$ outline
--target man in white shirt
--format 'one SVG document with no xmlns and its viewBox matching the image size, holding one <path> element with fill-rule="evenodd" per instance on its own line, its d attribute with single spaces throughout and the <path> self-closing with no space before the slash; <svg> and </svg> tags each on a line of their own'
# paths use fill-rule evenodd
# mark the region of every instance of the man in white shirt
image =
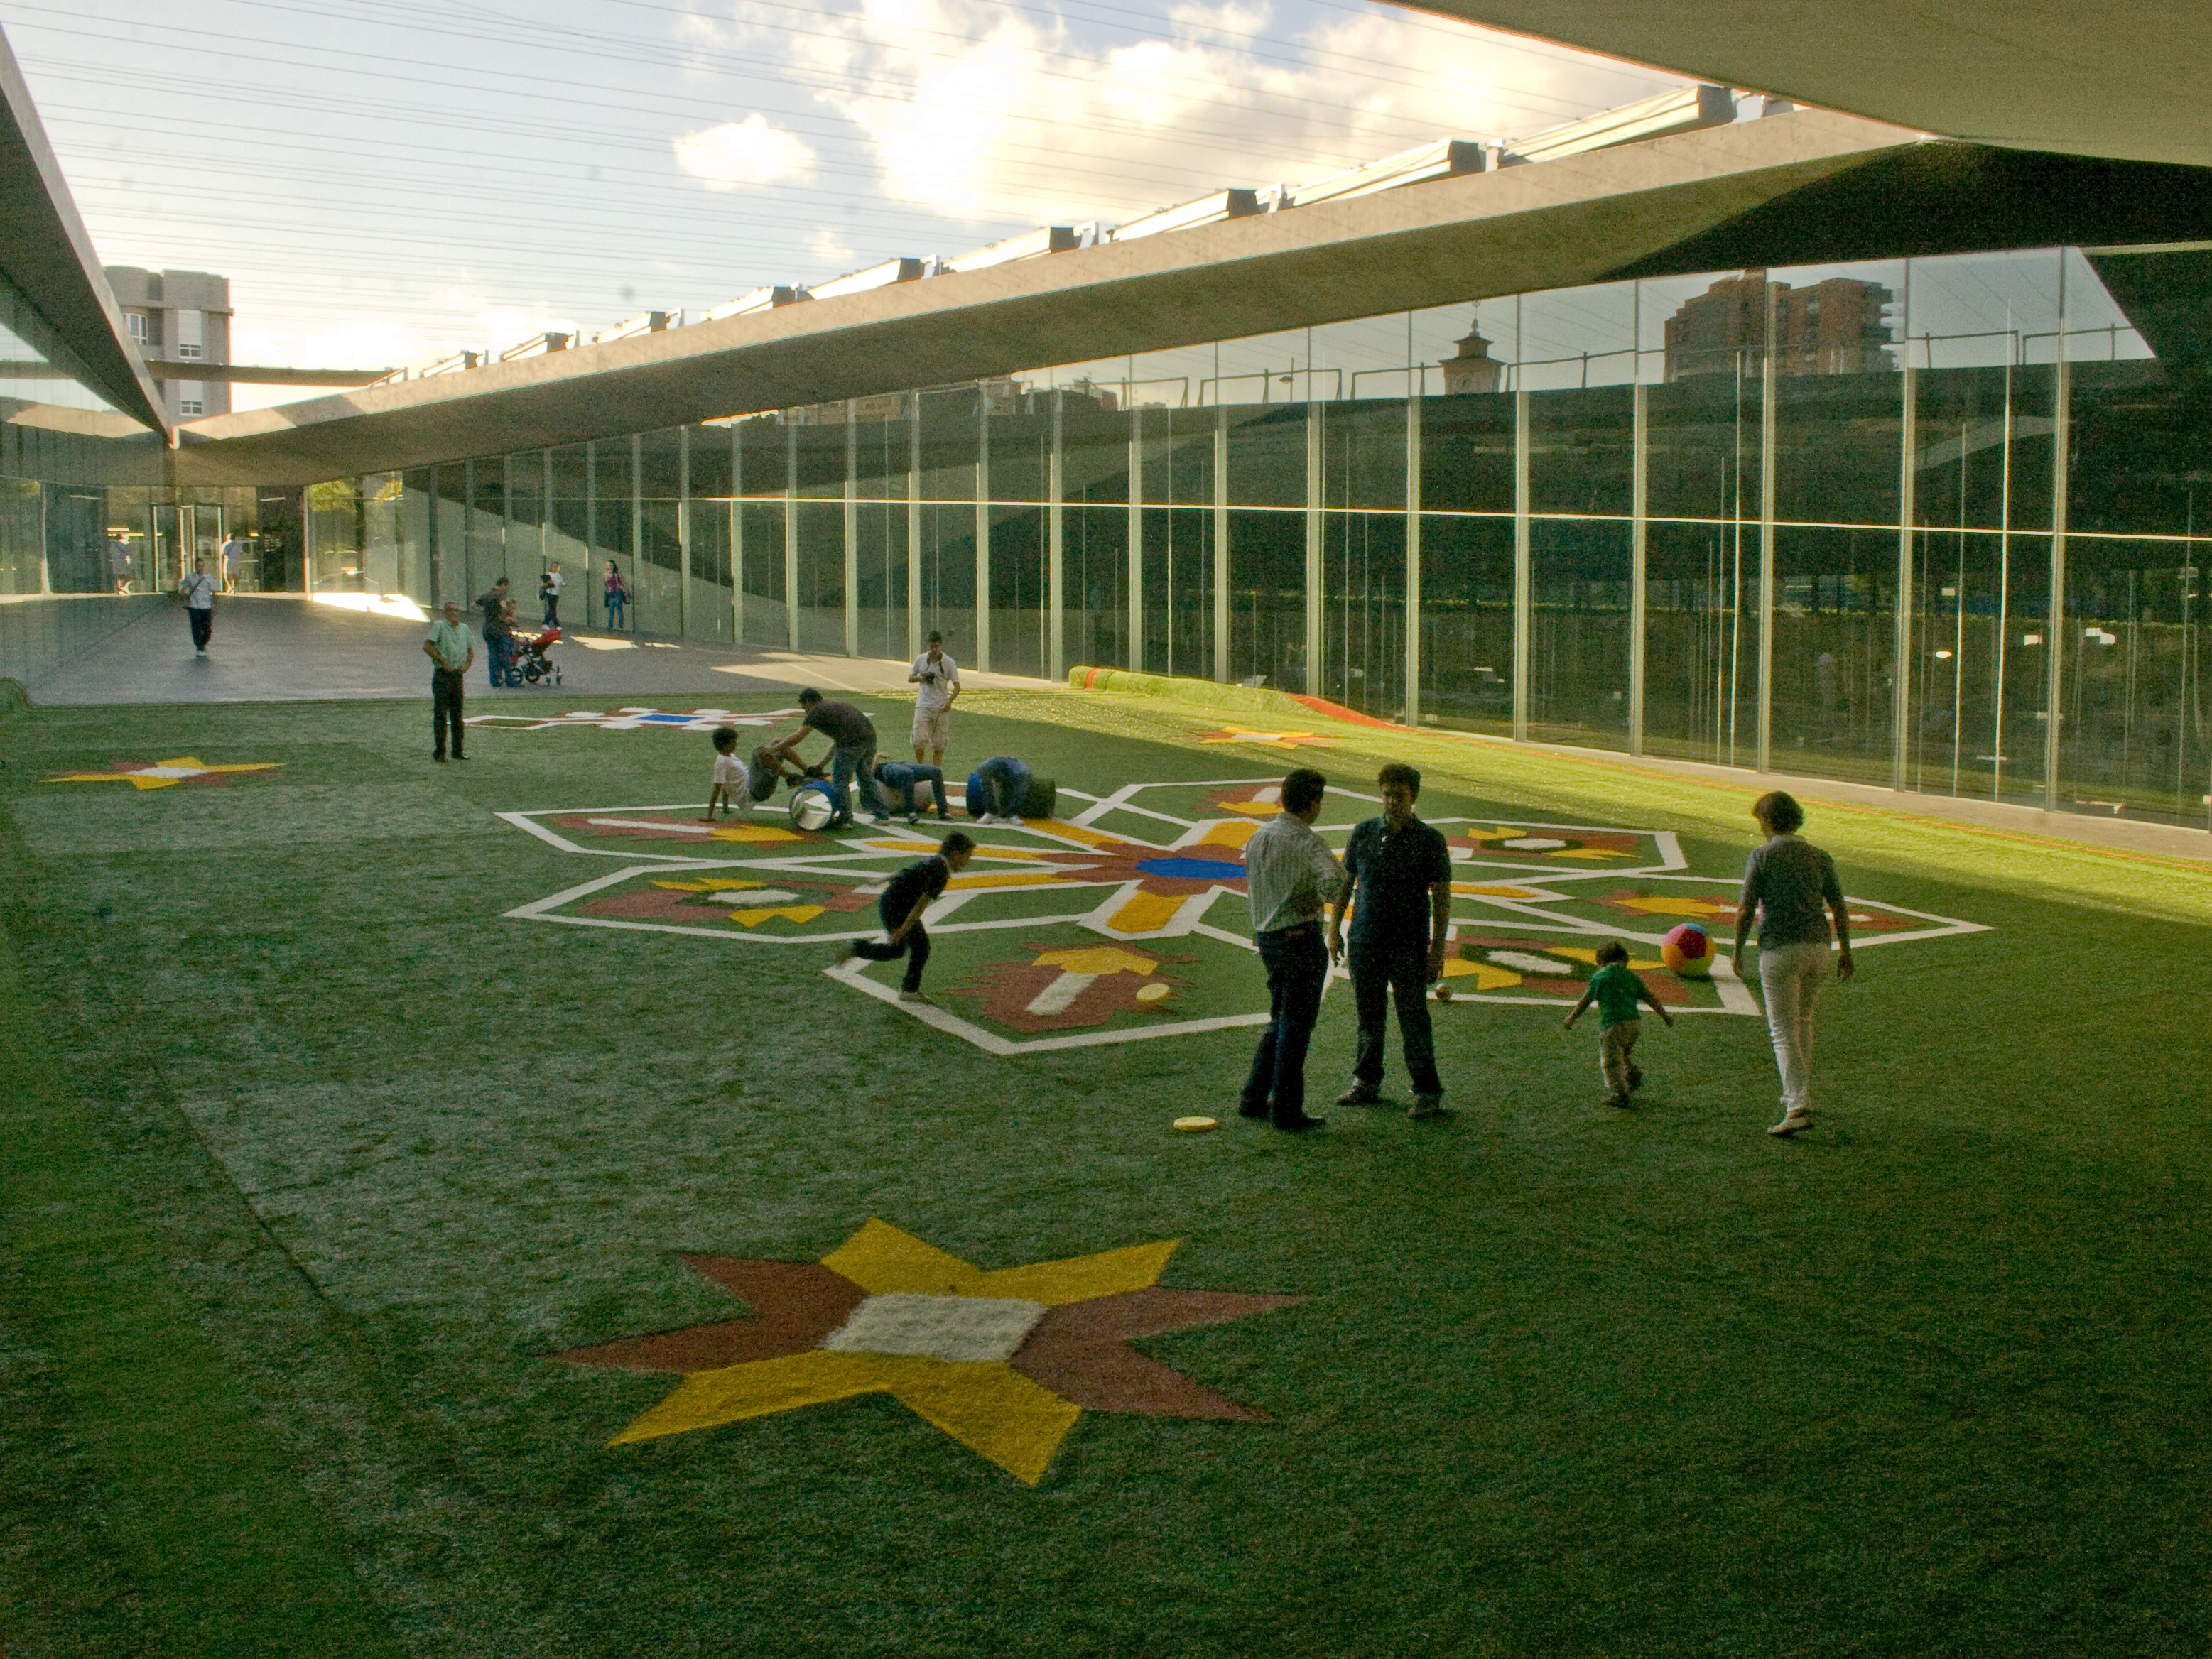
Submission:
<svg viewBox="0 0 2212 1659">
<path fill-rule="evenodd" d="M 194 560 L 193 571 L 180 580 L 179 591 L 185 599 L 193 641 L 197 653 L 204 657 L 211 635 L 213 601 L 217 586 L 216 578 L 205 572 L 204 560 Z"/>
<path fill-rule="evenodd" d="M 222 544 L 219 550 L 222 575 L 222 591 L 227 593 L 239 591 L 246 549 L 234 532 Z"/>
<path fill-rule="evenodd" d="M 1269 1019 L 1255 1049 L 1238 1109 L 1244 1117 L 1270 1117 L 1278 1129 L 1300 1131 L 1319 1127 L 1326 1121 L 1304 1111 L 1304 1063 L 1329 967 L 1321 921 L 1324 908 L 1345 886 L 1346 876 L 1337 860 L 1310 827 L 1319 815 L 1327 781 L 1319 771 L 1301 768 L 1288 774 L 1281 787 L 1281 811 L 1255 833 L 1243 849 L 1247 887 L 1255 942 L 1268 974 Z"/>
<path fill-rule="evenodd" d="M 911 738 L 915 763 L 923 763 L 926 750 L 934 750 L 930 763 L 942 768 L 950 731 L 950 711 L 961 690 L 957 662 L 942 651 L 942 633 L 933 631 L 928 637 L 927 650 L 914 660 L 908 681 L 918 686 Z"/>
</svg>

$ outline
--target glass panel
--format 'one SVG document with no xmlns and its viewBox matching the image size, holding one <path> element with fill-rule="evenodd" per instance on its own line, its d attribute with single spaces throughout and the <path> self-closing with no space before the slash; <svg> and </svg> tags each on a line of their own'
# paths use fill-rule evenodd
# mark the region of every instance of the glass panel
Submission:
<svg viewBox="0 0 2212 1659">
<path fill-rule="evenodd" d="M 975 660 L 975 511 L 972 504 L 927 503 L 920 508 L 921 533 L 921 587 L 916 598 L 923 632 L 942 631 L 945 650 L 963 664 Z"/>
<path fill-rule="evenodd" d="M 743 577 L 743 640 L 745 643 L 783 648 L 789 640 L 785 598 L 785 503 L 781 501 L 746 500 L 740 505 L 738 519 Z"/>
<path fill-rule="evenodd" d="M 1513 523 L 1508 519 L 1428 514 L 1422 521 L 1422 702 L 1425 724 L 1499 733 L 1511 732 L 1514 604 Z"/>
<path fill-rule="evenodd" d="M 1404 709 L 1405 518 L 1402 513 L 1332 512 L 1324 514 L 1322 530 L 1323 659 L 1318 695 L 1379 718 L 1399 719 Z"/>
<path fill-rule="evenodd" d="M 992 631 L 994 668 L 998 672 L 1042 676 L 1045 670 L 1045 633 L 1048 602 L 1045 558 L 1047 541 L 1046 515 L 1041 507 L 1016 506 L 994 508 L 991 521 Z M 897 654 L 903 654 L 903 635 Z"/>
<path fill-rule="evenodd" d="M 1093 506 L 1128 501 L 1128 418 L 1073 393 L 1063 393 L 1063 499 Z"/>
<path fill-rule="evenodd" d="M 1264 685 L 1297 693 L 1306 690 L 1304 651 L 1305 582 L 1305 517 L 1302 511 L 1232 510 L 1230 516 L 1231 678 L 1249 685 Z"/>
<path fill-rule="evenodd" d="M 1630 526 L 1620 520 L 1538 519 L 1531 525 L 1531 666 L 1528 735 L 1540 740 L 1625 749 L 1627 740 L 1630 638 Z"/>
<path fill-rule="evenodd" d="M 798 647 L 803 651 L 839 654 L 844 648 L 843 603 L 843 503 L 801 499 L 789 509 L 798 515 Z M 836 432 L 842 469 L 842 431 Z"/>
<path fill-rule="evenodd" d="M 1771 748 L 1773 769 L 1887 783 L 1892 773 L 1897 536 L 1893 528 L 1784 526 L 1777 533 L 1778 584 Z M 1985 585 L 1975 592 L 1978 632 L 1972 638 L 1978 663 L 1986 664 L 1995 595 Z M 1952 692 L 1982 690 L 1981 682 L 1954 687 L 1947 673 L 1943 683 L 1955 729 L 1959 705 Z M 1988 709 L 1978 714 L 1978 730 L 1989 730 Z M 1946 665 L 1960 658 L 1955 640 Z"/>
<path fill-rule="evenodd" d="M 907 509 L 903 503 L 863 501 L 857 507 L 857 566 L 860 580 L 860 649 L 864 654 L 901 659 L 906 658 Z M 863 441 L 873 441 L 867 428 L 861 428 Z M 903 441 L 903 426 L 898 431 Z"/>
<path fill-rule="evenodd" d="M 1595 389 L 1538 392 L 1529 398 L 1531 509 L 1538 513 L 1627 515 L 1632 508 L 1634 389 L 1623 385 Z"/>
<path fill-rule="evenodd" d="M 1071 506 L 1064 510 L 1065 647 L 1069 665 L 1127 666 L 1127 544 L 1128 514 L 1126 507 L 1088 507 Z"/>
<path fill-rule="evenodd" d="M 1236 506 L 1303 507 L 1306 502 L 1306 410 L 1303 404 L 1271 409 L 1239 407 L 1229 410 L 1229 500 Z"/>
</svg>

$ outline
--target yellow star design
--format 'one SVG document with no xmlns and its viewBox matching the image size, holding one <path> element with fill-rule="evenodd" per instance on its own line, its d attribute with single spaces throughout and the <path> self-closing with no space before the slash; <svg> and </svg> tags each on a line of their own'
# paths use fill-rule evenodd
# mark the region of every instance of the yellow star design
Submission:
<svg viewBox="0 0 2212 1659">
<path fill-rule="evenodd" d="M 1035 1486 L 1083 1410 L 1002 1361 L 949 1361 L 915 1352 L 852 1352 L 811 1346 L 799 1352 L 689 1374 L 672 1395 L 629 1424 L 611 1445 L 711 1428 L 744 1419 L 878 1392 L 890 1394 L 941 1430 L 1029 1484 Z M 898 1295 L 1028 1302 L 1046 1309 L 1153 1286 L 1178 1241 L 1162 1241 L 1075 1258 L 987 1272 L 873 1218 L 821 1263 L 872 1297 Z"/>
<path fill-rule="evenodd" d="M 46 782 L 129 781 L 138 790 L 161 789 L 204 776 L 279 769 L 281 763 L 206 764 L 191 756 L 161 760 L 143 767 L 126 763 L 109 770 L 49 775 Z"/>
</svg>

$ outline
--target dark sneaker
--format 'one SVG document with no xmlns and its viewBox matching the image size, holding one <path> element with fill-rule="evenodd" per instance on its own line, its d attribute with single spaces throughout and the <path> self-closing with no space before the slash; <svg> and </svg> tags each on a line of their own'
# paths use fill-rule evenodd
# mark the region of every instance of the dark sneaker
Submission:
<svg viewBox="0 0 2212 1659">
<path fill-rule="evenodd" d="M 1416 1120 L 1442 1116 L 1444 1110 L 1440 1095 L 1416 1095 L 1413 1104 L 1408 1109 L 1407 1117 Z"/>
<path fill-rule="evenodd" d="M 1372 1105 L 1381 1102 L 1378 1085 L 1355 1080 L 1352 1086 L 1337 1098 L 1336 1104 L 1342 1106 Z"/>
<path fill-rule="evenodd" d="M 1238 1109 L 1239 1115 L 1249 1119 L 1267 1118 L 1270 1114 L 1270 1108 L 1264 1102 L 1257 1104 L 1241 1103 Z"/>
<path fill-rule="evenodd" d="M 1289 1120 L 1277 1120 L 1274 1125 L 1277 1128 L 1289 1132 L 1298 1133 L 1325 1127 L 1327 1120 L 1322 1117 L 1302 1114 L 1299 1117 Z"/>
<path fill-rule="evenodd" d="M 1630 1096 L 1626 1092 L 1615 1092 L 1608 1095 L 1604 1102 L 1608 1107 L 1627 1110 L 1631 1106 Z"/>
<path fill-rule="evenodd" d="M 1631 1091 L 1639 1089 L 1644 1080 L 1644 1074 L 1640 1069 L 1631 1066 L 1628 1073 L 1628 1087 Z"/>
</svg>

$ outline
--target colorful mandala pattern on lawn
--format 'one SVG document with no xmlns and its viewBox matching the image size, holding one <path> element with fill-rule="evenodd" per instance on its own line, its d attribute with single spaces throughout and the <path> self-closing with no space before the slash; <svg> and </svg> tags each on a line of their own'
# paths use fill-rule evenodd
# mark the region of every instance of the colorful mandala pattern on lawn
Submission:
<svg viewBox="0 0 2212 1659">
<path fill-rule="evenodd" d="M 43 781 L 51 783 L 104 782 L 129 781 L 138 792 L 181 786 L 219 786 L 231 782 L 237 777 L 281 769 L 283 763 L 263 763 L 209 764 L 191 756 L 149 762 L 114 762 L 101 769 L 83 772 L 48 774 Z"/>
<path fill-rule="evenodd" d="M 1263 1024 L 1265 1002 L 1244 896 L 1243 847 L 1277 808 L 1278 779 L 1129 784 L 1100 795 L 1060 786 L 1063 817 L 978 830 L 978 854 L 929 912 L 931 1006 L 897 1001 L 902 964 L 835 961 L 838 944 L 883 934 L 878 902 L 897 868 L 933 850 L 947 824 L 860 826 L 836 835 L 796 830 L 781 811 L 704 823 L 696 805 L 508 812 L 506 820 L 564 851 L 617 866 L 507 913 L 518 920 L 588 927 L 651 929 L 745 947 L 818 950 L 829 976 L 988 1051 L 1001 1054 L 1161 1038 Z M 1678 922 L 1697 920 L 1724 944 L 1732 932 L 1738 877 L 1692 873 L 1669 831 L 1437 816 L 1454 860 L 1452 945 L 1444 971 L 1454 1008 L 1468 1003 L 1566 1005 L 1579 998 L 1601 943 L 1619 938 L 1660 997 L 1677 1013 L 1759 1015 L 1759 1005 L 1723 955 L 1710 979 L 1680 979 L 1660 965 L 1659 942 Z M 1867 948 L 1982 931 L 1978 924 L 1854 898 L 1855 942 Z M 1334 790 L 1320 832 L 1340 848 L 1355 823 L 1379 809 L 1370 796 Z"/>
</svg>

